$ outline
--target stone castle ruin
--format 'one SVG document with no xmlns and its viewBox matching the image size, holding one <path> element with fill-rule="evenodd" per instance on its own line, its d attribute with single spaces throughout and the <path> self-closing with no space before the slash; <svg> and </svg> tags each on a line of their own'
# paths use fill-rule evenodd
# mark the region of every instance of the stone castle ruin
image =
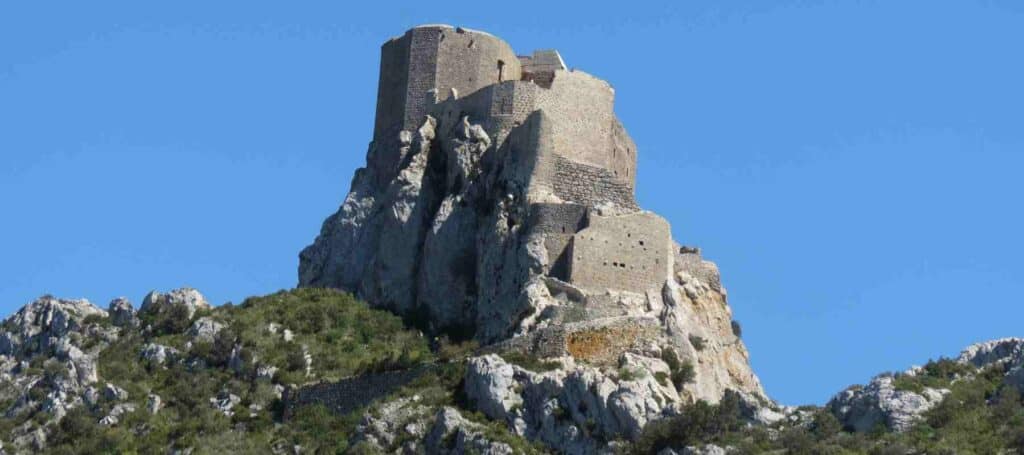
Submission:
<svg viewBox="0 0 1024 455">
<path fill-rule="evenodd" d="M 607 82 L 579 70 L 569 69 L 557 50 L 542 50 L 518 56 L 506 42 L 490 34 L 446 25 L 427 25 L 414 28 L 382 45 L 375 124 L 365 167 L 356 171 L 350 191 L 338 212 L 328 218 L 315 242 L 300 253 L 299 286 L 333 287 L 351 291 L 372 305 L 392 310 L 431 333 L 478 340 L 486 353 L 513 350 L 540 357 L 563 357 L 595 368 L 614 367 L 620 362 L 651 362 L 659 366 L 667 353 L 695 366 L 695 382 L 665 391 L 665 403 L 697 399 L 718 400 L 728 389 L 763 397 L 760 383 L 750 369 L 745 348 L 731 328 L 732 318 L 715 264 L 702 259 L 697 250 L 674 243 L 668 221 L 639 207 L 634 196 L 638 148 L 614 113 L 615 91 Z"/>
</svg>

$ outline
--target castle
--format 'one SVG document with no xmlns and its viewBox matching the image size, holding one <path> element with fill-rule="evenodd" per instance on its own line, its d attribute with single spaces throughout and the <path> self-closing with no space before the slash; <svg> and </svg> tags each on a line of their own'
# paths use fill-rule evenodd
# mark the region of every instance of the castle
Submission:
<svg viewBox="0 0 1024 455">
<path fill-rule="evenodd" d="M 503 144 L 513 129 L 519 130 L 511 145 L 528 174 L 529 230 L 545 234 L 545 246 L 551 262 L 546 274 L 585 288 L 642 292 L 661 286 L 670 272 L 672 251 L 668 223 L 657 215 L 639 211 L 634 198 L 637 148 L 613 111 L 615 90 L 606 82 L 581 71 L 568 69 L 557 50 L 540 50 L 528 56 L 517 56 L 507 43 L 487 33 L 443 25 L 423 25 L 410 30 L 382 45 L 374 141 L 384 145 L 404 131 L 416 131 L 428 115 L 449 126 L 464 119 L 481 126 L 494 143 Z M 387 180 L 392 178 L 400 163 L 399 147 L 387 147 L 390 153 L 377 156 Z M 600 216 L 593 208 L 610 203 L 620 209 L 616 216 Z"/>
<path fill-rule="evenodd" d="M 548 397 L 516 412 L 517 418 L 542 422 L 550 400 L 573 402 L 572 387 L 611 393 L 583 408 L 569 404 L 579 422 L 560 421 L 551 435 L 531 435 L 554 445 L 588 443 L 575 426 L 588 419 L 605 419 L 604 435 L 636 437 L 642 422 L 663 415 L 666 407 L 685 400 L 718 401 L 728 389 L 763 396 L 759 381 L 750 369 L 746 350 L 731 326 L 731 315 L 715 264 L 701 258 L 697 249 L 677 246 L 666 219 L 640 208 L 634 197 L 638 149 L 614 112 L 615 90 L 606 82 L 582 71 L 569 69 L 556 50 L 541 50 L 519 57 L 507 43 L 487 33 L 443 25 L 423 25 L 391 39 L 382 45 L 375 123 L 364 169 L 357 170 L 341 208 L 326 220 L 315 242 L 300 253 L 299 286 L 344 288 L 374 306 L 395 312 L 430 335 L 457 340 L 474 339 L 482 346 L 476 354 L 512 353 L 539 358 L 573 359 L 565 386 L 535 392 Z M 644 409 L 622 405 L 616 397 L 636 395 L 629 380 L 613 394 L 604 378 L 617 376 L 620 367 L 669 373 L 683 362 L 693 365 L 694 381 L 683 387 L 648 379 Z M 291 403 L 320 402 L 345 410 L 356 395 L 367 397 L 387 391 L 364 389 L 364 378 L 352 378 L 335 384 L 301 389 L 290 395 Z M 381 381 L 398 384 L 411 378 L 397 373 Z"/>
</svg>

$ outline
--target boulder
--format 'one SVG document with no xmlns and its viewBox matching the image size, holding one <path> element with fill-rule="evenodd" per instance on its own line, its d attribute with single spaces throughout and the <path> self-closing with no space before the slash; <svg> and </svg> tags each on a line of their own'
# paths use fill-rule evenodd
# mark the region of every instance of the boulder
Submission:
<svg viewBox="0 0 1024 455">
<path fill-rule="evenodd" d="M 112 324 L 119 327 L 135 327 L 139 325 L 139 321 L 136 314 L 136 310 L 128 299 L 123 297 L 119 297 L 111 301 L 107 311 L 110 316 Z"/>
<path fill-rule="evenodd" d="M 187 310 L 187 317 L 191 320 L 194 316 L 197 310 L 212 308 L 201 293 L 195 289 L 187 287 L 173 290 L 167 293 L 161 293 L 156 291 L 152 291 L 146 295 L 139 310 L 139 314 L 161 314 L 170 311 L 174 306 L 181 305 Z"/>
<path fill-rule="evenodd" d="M 158 365 L 163 365 L 168 363 L 177 361 L 180 357 L 180 351 L 170 347 L 154 343 L 148 343 L 141 348 L 140 357 L 143 359 Z"/>
<path fill-rule="evenodd" d="M 192 339 L 193 342 L 213 343 L 215 338 L 226 326 L 210 317 L 202 317 L 195 320 L 189 329 L 188 334 Z"/>
</svg>

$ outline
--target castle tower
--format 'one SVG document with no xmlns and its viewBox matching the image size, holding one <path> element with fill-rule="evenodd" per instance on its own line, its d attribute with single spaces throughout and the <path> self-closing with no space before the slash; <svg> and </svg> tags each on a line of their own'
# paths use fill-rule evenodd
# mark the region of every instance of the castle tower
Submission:
<svg viewBox="0 0 1024 455">
<path fill-rule="evenodd" d="M 374 140 L 379 141 L 395 138 L 400 130 L 414 131 L 419 127 L 430 106 L 446 99 L 454 92 L 464 96 L 490 85 L 509 80 L 519 80 L 521 76 L 520 61 L 508 44 L 490 34 L 446 25 L 422 25 L 409 30 L 403 36 L 391 39 L 382 46 Z"/>
</svg>

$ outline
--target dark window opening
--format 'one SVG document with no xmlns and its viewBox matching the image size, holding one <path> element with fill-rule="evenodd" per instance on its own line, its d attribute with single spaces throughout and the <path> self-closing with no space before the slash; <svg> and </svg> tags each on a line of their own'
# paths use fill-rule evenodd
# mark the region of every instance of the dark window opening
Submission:
<svg viewBox="0 0 1024 455">
<path fill-rule="evenodd" d="M 498 60 L 497 62 L 498 74 L 498 82 L 503 82 L 503 69 L 505 64 L 502 60 Z"/>
</svg>

